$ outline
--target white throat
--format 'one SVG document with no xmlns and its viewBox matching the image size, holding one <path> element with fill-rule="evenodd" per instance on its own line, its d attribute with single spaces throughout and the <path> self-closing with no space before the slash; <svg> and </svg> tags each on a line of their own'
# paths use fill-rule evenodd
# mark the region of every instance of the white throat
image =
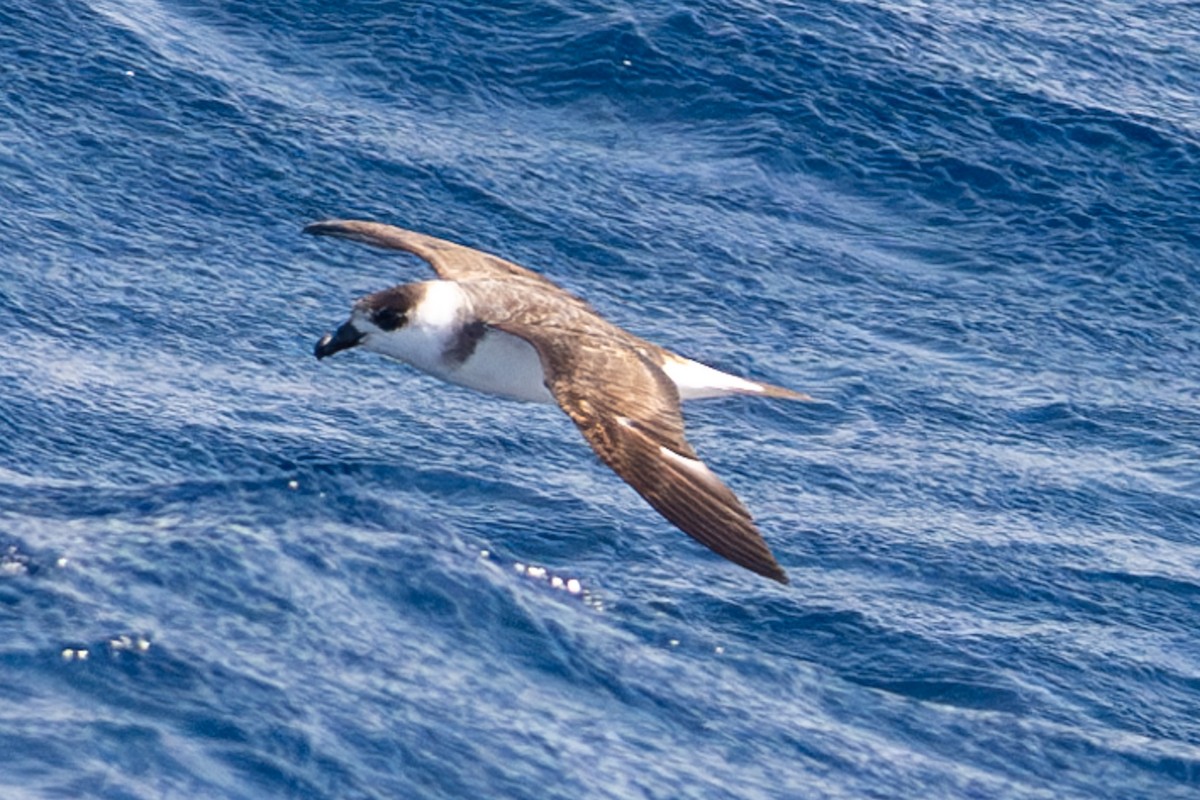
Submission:
<svg viewBox="0 0 1200 800">
<path fill-rule="evenodd" d="M 441 281 L 424 282 L 421 299 L 407 310 L 407 320 L 403 326 L 393 331 L 385 331 L 375 327 L 367 311 L 356 311 L 352 323 L 366 334 L 360 345 L 365 349 L 407 363 L 423 371 L 439 374 L 447 346 L 460 326 L 459 321 L 468 310 L 466 297 L 455 283 Z"/>
</svg>

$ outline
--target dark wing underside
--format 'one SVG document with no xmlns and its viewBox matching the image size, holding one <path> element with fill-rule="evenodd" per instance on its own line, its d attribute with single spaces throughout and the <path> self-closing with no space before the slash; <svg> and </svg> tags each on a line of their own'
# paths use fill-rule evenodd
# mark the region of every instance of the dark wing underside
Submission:
<svg viewBox="0 0 1200 800">
<path fill-rule="evenodd" d="M 359 220 L 325 220 L 307 225 L 303 230 L 309 235 L 332 236 L 361 242 L 382 248 L 409 252 L 428 262 L 440 279 L 461 282 L 487 280 L 506 280 L 531 281 L 544 290 L 555 292 L 561 297 L 581 306 L 587 306 L 582 300 L 540 274 L 494 255 L 449 241 L 383 223 Z"/>
<path fill-rule="evenodd" d="M 495 326 L 533 343 L 546 367 L 549 388 L 563 410 L 571 417 L 600 458 L 668 520 L 696 540 L 727 559 L 768 578 L 787 584 L 788 578 L 757 529 L 748 510 L 725 484 L 701 461 L 685 439 L 677 389 L 664 372 L 629 343 L 600 332 L 569 337 L 545 336 L 545 331 L 510 320 Z"/>
</svg>

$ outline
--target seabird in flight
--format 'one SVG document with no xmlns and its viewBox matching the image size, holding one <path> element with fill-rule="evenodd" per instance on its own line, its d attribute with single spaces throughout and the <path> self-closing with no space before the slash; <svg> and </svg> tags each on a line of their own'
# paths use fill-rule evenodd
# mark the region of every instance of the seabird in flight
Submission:
<svg viewBox="0 0 1200 800">
<path fill-rule="evenodd" d="M 305 226 L 304 233 L 344 238 L 414 254 L 431 264 L 439 279 L 394 286 L 356 301 L 349 320 L 319 340 L 314 352 L 318 360 L 354 346 L 399 360 L 445 381 L 511 399 L 557 404 L 570 416 L 600 459 L 675 526 L 726 559 L 780 583 L 789 582 L 741 501 L 699 458 L 685 438 L 680 401 L 738 394 L 811 401 L 806 394 L 724 373 L 666 350 L 603 319 L 586 302 L 537 273 L 496 256 L 458 244 L 378 222 L 330 219 Z"/>
</svg>

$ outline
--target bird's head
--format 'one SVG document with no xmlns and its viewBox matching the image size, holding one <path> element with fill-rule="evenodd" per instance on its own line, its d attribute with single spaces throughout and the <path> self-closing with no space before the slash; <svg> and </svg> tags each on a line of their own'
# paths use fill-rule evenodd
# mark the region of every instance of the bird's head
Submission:
<svg viewBox="0 0 1200 800">
<path fill-rule="evenodd" d="M 405 337 L 405 332 L 420 294 L 418 285 L 409 284 L 391 288 L 366 296 L 354 304 L 350 318 L 335 330 L 322 337 L 313 350 L 319 360 L 355 346 L 362 346 L 366 349 L 391 355 Z"/>
</svg>

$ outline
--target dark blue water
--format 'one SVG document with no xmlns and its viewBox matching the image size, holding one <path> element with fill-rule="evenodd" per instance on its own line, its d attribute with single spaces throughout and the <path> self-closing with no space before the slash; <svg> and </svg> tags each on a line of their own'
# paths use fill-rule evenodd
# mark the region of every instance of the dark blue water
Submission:
<svg viewBox="0 0 1200 800">
<path fill-rule="evenodd" d="M 10 0 L 0 8 L 0 602 L 0 795 L 5 797 L 220 798 L 997 798 L 1196 798 L 1200 772 L 1200 7 L 1188 2 L 678 2 L 395 3 Z M 379 218 L 491 250 L 554 276 L 631 330 L 716 366 L 815 394 L 818 405 L 731 398 L 688 407 L 690 439 L 754 512 L 793 585 L 783 588 L 720 560 L 669 526 L 599 463 L 561 412 L 485 398 L 358 352 L 317 364 L 310 348 L 361 293 L 428 275 L 416 259 L 298 234 L 304 223 L 329 216 Z"/>
</svg>

